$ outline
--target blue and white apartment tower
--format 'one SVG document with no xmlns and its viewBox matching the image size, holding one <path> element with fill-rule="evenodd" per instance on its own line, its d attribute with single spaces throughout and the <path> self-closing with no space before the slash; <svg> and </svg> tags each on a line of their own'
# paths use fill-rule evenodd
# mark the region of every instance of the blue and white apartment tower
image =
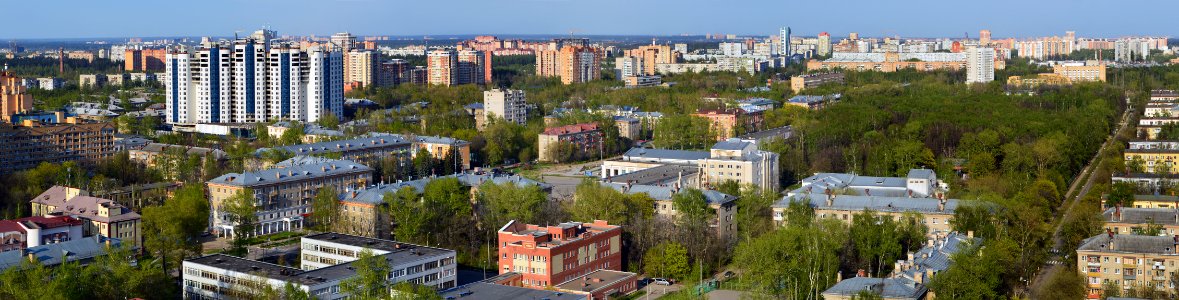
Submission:
<svg viewBox="0 0 1179 300">
<path fill-rule="evenodd" d="M 341 53 L 317 46 L 302 48 L 297 44 L 271 40 L 275 35 L 274 31 L 261 30 L 252 35 L 231 41 L 206 42 L 196 47 L 173 49 L 167 55 L 166 73 L 166 122 L 170 124 L 248 123 L 282 120 L 316 121 L 327 114 L 342 116 L 343 104 L 343 59 Z"/>
</svg>

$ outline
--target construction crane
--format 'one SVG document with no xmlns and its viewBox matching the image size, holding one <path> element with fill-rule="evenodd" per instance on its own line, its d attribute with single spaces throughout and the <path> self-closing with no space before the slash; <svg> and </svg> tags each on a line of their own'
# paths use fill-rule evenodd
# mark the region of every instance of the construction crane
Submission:
<svg viewBox="0 0 1179 300">
<path fill-rule="evenodd" d="M 568 32 L 569 32 L 569 36 L 571 39 L 574 38 L 574 34 L 577 33 L 582 32 L 582 30 L 574 28 L 570 28 Z"/>
</svg>

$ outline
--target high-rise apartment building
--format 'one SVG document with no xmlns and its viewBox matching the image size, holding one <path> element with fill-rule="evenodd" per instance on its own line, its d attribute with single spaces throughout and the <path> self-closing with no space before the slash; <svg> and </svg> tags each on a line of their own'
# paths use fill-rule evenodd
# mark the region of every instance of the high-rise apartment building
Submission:
<svg viewBox="0 0 1179 300">
<path fill-rule="evenodd" d="M 524 90 L 498 89 L 494 89 L 484 92 L 484 120 L 489 120 L 493 116 L 504 119 L 506 121 L 521 124 L 525 124 L 527 120 L 526 97 Z"/>
<path fill-rule="evenodd" d="M 191 50 L 179 50 L 168 54 L 166 89 L 166 122 L 171 124 L 230 123 L 264 122 L 271 120 L 295 120 L 313 123 L 329 113 L 342 117 L 344 80 L 342 54 L 315 46 L 305 49 L 289 44 L 272 44 L 267 40 L 251 37 L 230 42 L 206 43 Z"/>
<path fill-rule="evenodd" d="M 0 123 L 9 123 L 13 121 L 13 116 L 19 114 L 32 110 L 33 98 L 26 92 L 26 88 L 20 78 L 7 71 L 5 67 L 5 71 L 0 71 Z"/>
<path fill-rule="evenodd" d="M 514 272 L 522 275 L 521 285 L 531 288 L 542 289 L 568 281 L 599 270 L 620 270 L 622 245 L 621 240 L 622 227 L 598 220 L 591 223 L 568 222 L 545 227 L 512 221 L 498 230 L 499 268 L 501 274 Z"/>
<path fill-rule="evenodd" d="M 124 53 L 124 65 L 125 71 L 159 71 L 165 69 L 164 61 L 167 54 L 167 49 L 127 49 Z"/>
<path fill-rule="evenodd" d="M 449 86 L 458 84 L 458 62 L 457 53 L 450 50 L 432 50 L 427 54 L 428 83 L 432 85 L 442 85 Z"/>
<path fill-rule="evenodd" d="M 380 66 L 380 54 L 374 51 L 366 50 L 360 50 L 354 49 L 347 53 L 345 75 L 346 73 L 345 82 L 350 83 L 356 82 L 365 87 L 376 85 Z"/>
<path fill-rule="evenodd" d="M 657 75 L 657 70 L 656 65 L 661 64 L 672 64 L 677 62 L 682 53 L 672 51 L 671 47 L 666 45 L 653 45 L 640 46 L 639 48 L 625 51 L 625 56 L 641 57 L 643 62 L 643 75 Z"/>
<path fill-rule="evenodd" d="M 826 32 L 823 32 L 818 35 L 818 43 L 816 51 L 816 54 L 820 56 L 826 56 L 831 54 L 832 46 L 830 34 Z"/>
<path fill-rule="evenodd" d="M 573 46 L 575 47 L 565 47 L 560 50 L 559 60 L 560 66 L 560 76 L 564 84 L 581 83 L 592 81 L 601 77 L 601 61 L 602 53 L 600 49 L 591 47 Z"/>
<path fill-rule="evenodd" d="M 404 60 L 400 59 L 394 59 L 380 63 L 378 72 L 376 76 L 378 86 L 392 86 L 404 83 L 410 83 L 409 74 L 411 66 Z"/>
<path fill-rule="evenodd" d="M 979 45 L 982 46 L 987 46 L 990 44 L 991 40 L 991 32 L 988 30 L 984 29 L 979 31 Z"/>
<path fill-rule="evenodd" d="M 790 42 L 791 34 L 791 28 L 787 27 L 780 28 L 779 40 L 779 44 L 778 55 L 783 56 L 791 56 L 791 40 Z"/>
<path fill-rule="evenodd" d="M 487 73 L 490 69 L 490 59 L 482 51 L 468 50 L 458 51 L 445 49 L 431 50 L 427 55 L 428 83 L 434 85 L 444 85 L 448 86 L 466 84 L 485 84 L 490 77 Z"/>
<path fill-rule="evenodd" d="M 966 53 L 967 59 L 967 76 L 966 83 L 986 83 L 994 80 L 995 58 L 995 51 L 991 48 L 976 47 L 967 49 Z"/>
</svg>

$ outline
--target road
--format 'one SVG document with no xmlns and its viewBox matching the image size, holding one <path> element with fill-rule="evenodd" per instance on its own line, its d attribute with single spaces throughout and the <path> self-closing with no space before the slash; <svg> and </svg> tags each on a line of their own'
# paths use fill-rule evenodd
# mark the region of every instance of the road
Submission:
<svg viewBox="0 0 1179 300">
<path fill-rule="evenodd" d="M 1074 208 L 1089 192 L 1096 183 L 1096 176 L 1093 176 L 1093 171 L 1101 165 L 1101 155 L 1107 148 L 1117 144 L 1116 135 L 1127 128 L 1131 116 L 1135 110 L 1131 107 L 1124 112 L 1118 124 L 1118 129 L 1111 134 L 1098 150 L 1088 163 L 1074 179 L 1065 195 L 1061 205 L 1064 209 L 1060 211 L 1054 227 L 1052 255 L 1047 262 L 1028 287 L 1029 291 L 1043 283 L 1061 268 L 1071 266 L 1064 266 L 1065 251 L 1070 249 L 1061 249 L 1064 243 L 1061 232 L 1064 221 L 1068 219 L 1073 212 Z M 1080 183 L 1083 178 L 1083 184 Z"/>
</svg>

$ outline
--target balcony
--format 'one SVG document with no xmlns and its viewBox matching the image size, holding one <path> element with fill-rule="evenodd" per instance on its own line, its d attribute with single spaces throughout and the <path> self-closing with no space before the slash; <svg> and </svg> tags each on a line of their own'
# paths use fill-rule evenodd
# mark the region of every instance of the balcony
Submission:
<svg viewBox="0 0 1179 300">
<path fill-rule="evenodd" d="M 1136 280 L 1136 275 L 1132 273 L 1128 273 L 1130 274 L 1124 274 L 1123 276 L 1123 280 L 1127 282 L 1131 281 Z"/>
<path fill-rule="evenodd" d="M 1098 267 L 1100 266 L 1100 262 L 1098 261 L 1087 261 L 1086 264 L 1088 266 L 1094 267 Z"/>
</svg>

